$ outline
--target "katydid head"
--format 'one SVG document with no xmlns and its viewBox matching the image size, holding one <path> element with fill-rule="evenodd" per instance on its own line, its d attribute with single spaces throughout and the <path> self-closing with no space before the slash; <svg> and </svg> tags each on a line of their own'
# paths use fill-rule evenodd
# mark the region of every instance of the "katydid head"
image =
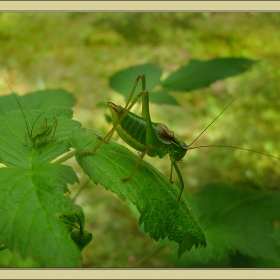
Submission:
<svg viewBox="0 0 280 280">
<path fill-rule="evenodd" d="M 186 154 L 188 149 L 188 147 L 183 141 L 179 141 L 179 140 L 175 138 L 174 137 L 175 141 L 172 141 L 171 144 L 170 152 L 169 154 L 171 158 L 172 159 L 177 162 L 182 160 Z"/>
<path fill-rule="evenodd" d="M 158 139 L 163 143 L 168 145 L 170 147 L 168 152 L 172 160 L 177 162 L 182 160 L 182 159 L 185 155 L 188 149 L 188 146 L 182 141 L 178 140 L 175 136 L 173 131 L 169 130 L 167 126 L 161 123 L 157 123 L 157 131 L 156 131 Z"/>
<path fill-rule="evenodd" d="M 124 109 L 122 107 L 111 102 L 107 102 L 108 107 L 109 106 L 111 110 L 111 114 L 113 123 L 117 122 L 119 118 L 119 117 L 124 111 Z"/>
</svg>

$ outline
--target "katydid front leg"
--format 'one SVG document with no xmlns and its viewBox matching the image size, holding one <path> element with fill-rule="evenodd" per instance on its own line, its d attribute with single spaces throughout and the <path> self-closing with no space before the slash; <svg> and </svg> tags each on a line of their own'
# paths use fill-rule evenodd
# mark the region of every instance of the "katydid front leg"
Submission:
<svg viewBox="0 0 280 280">
<path fill-rule="evenodd" d="M 145 89 L 145 75 L 139 75 L 136 79 L 134 83 L 134 85 L 130 94 L 127 102 L 125 106 L 125 111 L 122 115 L 114 124 L 111 130 L 102 138 L 98 135 L 98 139 L 102 139 L 101 140 L 97 146 L 95 146 L 93 150 L 89 152 L 82 152 L 79 154 L 83 156 L 88 155 L 93 155 L 100 147 L 103 143 L 107 143 L 111 138 L 117 127 L 122 121 L 129 113 L 131 109 L 143 94 L 148 93 Z M 131 103 L 129 106 L 129 104 L 133 96 L 136 89 L 138 83 L 141 78 L 142 80 L 142 90 L 135 98 Z M 114 104 L 111 102 L 107 102 L 108 106 L 112 108 Z"/>
</svg>

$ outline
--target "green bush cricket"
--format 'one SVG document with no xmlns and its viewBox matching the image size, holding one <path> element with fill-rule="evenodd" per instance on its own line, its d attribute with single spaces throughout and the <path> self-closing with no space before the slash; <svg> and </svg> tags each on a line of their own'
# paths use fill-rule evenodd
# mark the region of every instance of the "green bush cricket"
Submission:
<svg viewBox="0 0 280 280">
<path fill-rule="evenodd" d="M 58 121 L 55 117 L 53 123 L 50 127 L 47 123 L 47 118 L 45 118 L 43 123 L 41 127 L 35 132 L 33 134 L 33 130 L 36 123 L 38 119 L 42 116 L 44 112 L 41 113 L 35 120 L 30 131 L 26 117 L 18 99 L 7 81 L 5 77 L 4 77 L 14 96 L 20 108 L 24 118 L 27 130 L 27 135 L 25 133 L 25 143 L 22 145 L 27 146 L 27 136 L 28 136 L 34 146 L 37 144 L 41 147 L 47 139 L 51 134 L 53 130 L 53 132 L 51 140 L 56 141 L 54 137 L 56 130 Z M 40 152 L 41 154 L 41 150 L 40 148 Z"/>
<path fill-rule="evenodd" d="M 151 120 L 149 110 L 149 95 L 146 89 L 145 76 L 143 73 L 137 77 L 127 102 L 124 108 L 111 102 L 107 102 L 107 103 L 111 110 L 113 127 L 100 142 L 91 152 L 82 152 L 81 155 L 93 155 L 103 142 L 108 142 L 116 129 L 121 138 L 129 145 L 141 153 L 141 155 L 138 161 L 132 170 L 128 177 L 122 179 L 123 182 L 128 181 L 137 169 L 146 154 L 151 157 L 159 156 L 161 158 L 168 154 L 171 162 L 170 182 L 173 183 L 172 178 L 173 168 L 175 169 L 181 185 L 181 190 L 178 198 L 178 202 L 180 201 L 184 187 L 184 182 L 177 163 L 183 159 L 188 150 L 200 148 L 213 147 L 219 147 L 237 149 L 248 151 L 271 157 L 280 160 L 280 158 L 267 154 L 244 148 L 225 145 L 207 145 L 192 147 L 192 146 L 199 138 L 219 117 L 232 103 L 236 99 L 233 99 L 205 129 L 188 145 L 176 138 L 173 131 L 169 130 L 164 124 L 158 123 L 153 123 Z M 141 96 L 142 98 L 142 117 L 136 115 L 130 112 L 131 109 Z M 132 98 L 140 78 L 142 82 L 142 90 L 134 99 L 130 104 Z"/>
</svg>

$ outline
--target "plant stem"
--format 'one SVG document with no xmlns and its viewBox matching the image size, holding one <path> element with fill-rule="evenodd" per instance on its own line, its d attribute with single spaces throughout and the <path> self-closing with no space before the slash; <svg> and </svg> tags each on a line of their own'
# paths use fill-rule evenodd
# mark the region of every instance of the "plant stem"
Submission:
<svg viewBox="0 0 280 280">
<path fill-rule="evenodd" d="M 71 152 L 70 152 L 64 156 L 56 160 L 52 161 L 52 163 L 62 163 L 67 160 L 71 158 L 76 155 L 76 150 L 75 150 Z"/>
<path fill-rule="evenodd" d="M 132 267 L 137 267 L 142 263 L 150 258 L 159 252 L 167 246 L 165 245 L 163 245 L 161 246 L 154 251 L 144 257 L 132 265 Z"/>
<path fill-rule="evenodd" d="M 72 199 L 73 204 L 74 203 L 76 199 L 82 190 L 89 184 L 90 180 L 91 179 L 87 179 L 87 180 L 79 189 L 76 194 Z"/>
</svg>

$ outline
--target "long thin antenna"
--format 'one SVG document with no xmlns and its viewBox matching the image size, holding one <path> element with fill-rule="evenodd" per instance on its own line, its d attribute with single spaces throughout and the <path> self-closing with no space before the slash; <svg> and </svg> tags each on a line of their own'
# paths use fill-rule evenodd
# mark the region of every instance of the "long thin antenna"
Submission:
<svg viewBox="0 0 280 280">
<path fill-rule="evenodd" d="M 26 125 L 28 133 L 28 136 L 30 136 L 30 133 L 26 117 L 22 108 L 18 100 L 18 99 L 12 89 L 10 85 L 4 75 L 4 78 L 6 82 L 10 88 L 14 96 L 15 97 L 18 104 L 22 112 Z"/>
<path fill-rule="evenodd" d="M 270 157 L 280 160 L 280 158 L 275 156 L 271 155 L 261 152 L 256 151 L 249 149 L 239 147 L 224 145 L 201 145 L 203 146 L 198 146 L 189 148 L 189 149 L 206 148 L 216 147 L 229 148 L 243 150 L 259 154 Z"/>
<path fill-rule="evenodd" d="M 190 145 L 188 145 L 188 150 L 189 148 L 190 147 L 195 143 L 193 142 L 196 142 L 205 131 L 217 120 L 220 116 L 233 102 L 234 101 L 236 100 L 236 98 L 232 100 L 219 114 L 204 130 L 192 141 Z"/>
</svg>

